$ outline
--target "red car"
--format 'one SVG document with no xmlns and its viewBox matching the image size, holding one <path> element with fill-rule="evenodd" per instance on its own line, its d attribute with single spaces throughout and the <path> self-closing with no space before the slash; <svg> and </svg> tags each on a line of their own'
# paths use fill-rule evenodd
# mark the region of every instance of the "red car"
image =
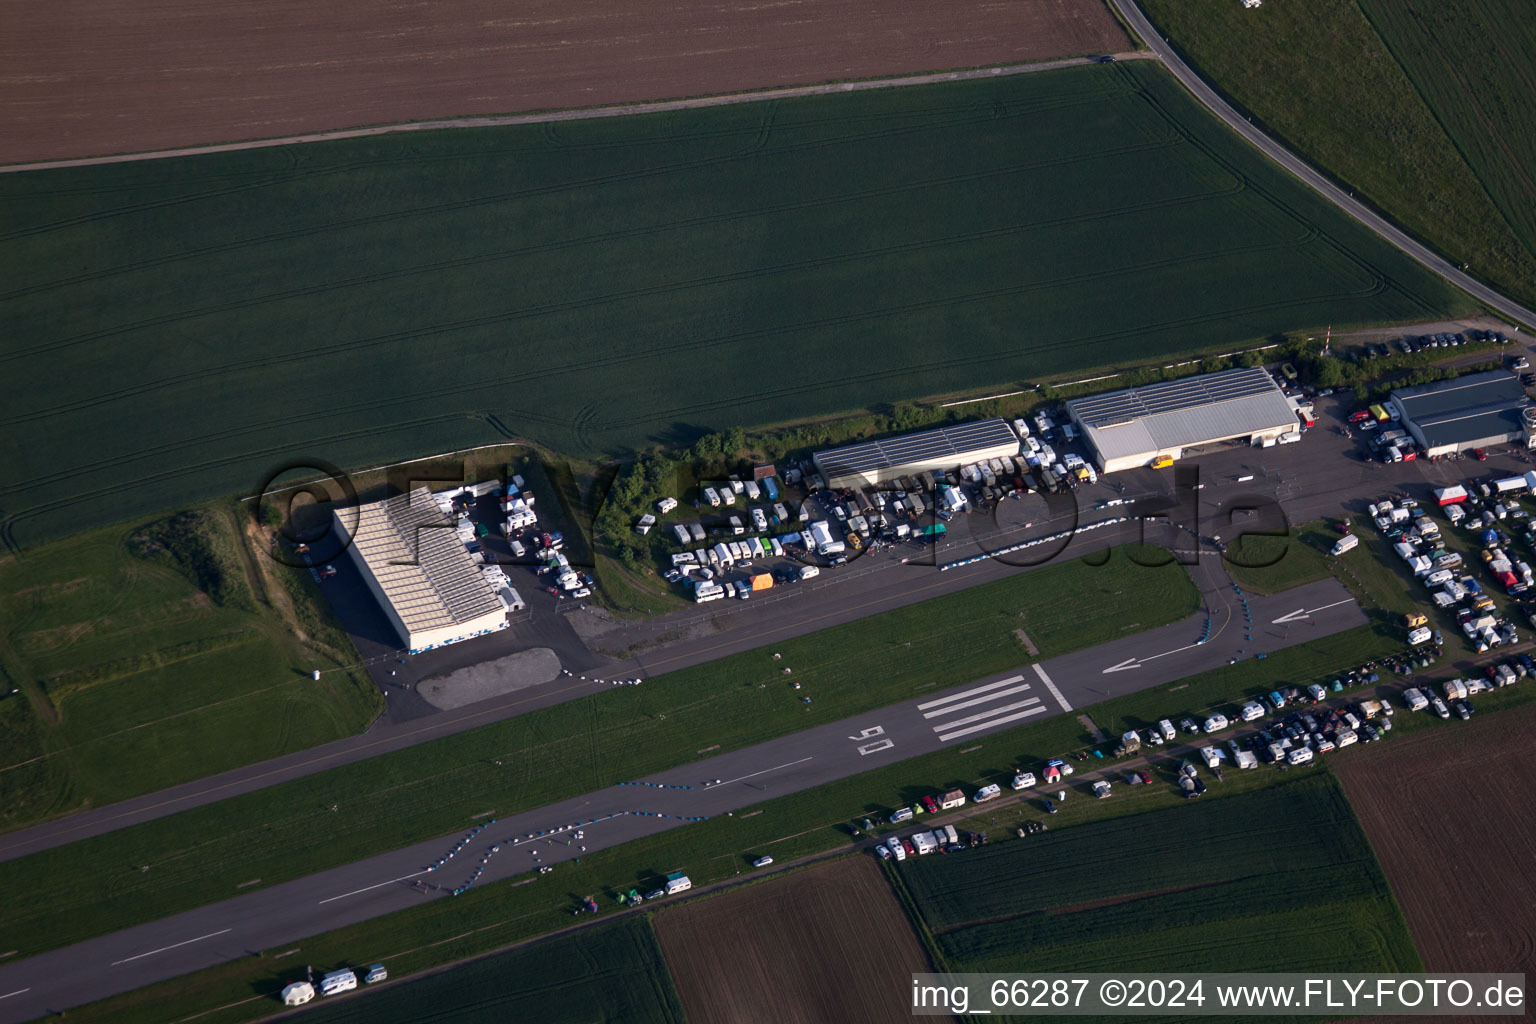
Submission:
<svg viewBox="0 0 1536 1024">
<path fill-rule="evenodd" d="M 1469 454 L 1478 461 L 1486 461 L 1487 455 L 1483 449 L 1479 448 L 1474 448 L 1469 451 Z"/>
<path fill-rule="evenodd" d="M 1351 413 L 1348 420 L 1351 424 L 1357 424 L 1373 418 L 1372 414 L 1367 410 L 1362 409 Z"/>
<path fill-rule="evenodd" d="M 921 799 L 921 803 L 926 811 L 931 814 L 936 814 L 940 809 L 937 803 L 932 796 L 924 795 Z"/>
<path fill-rule="evenodd" d="M 900 841 L 906 853 L 909 857 L 916 857 L 917 853 L 915 848 L 910 841 L 903 839 Z"/>
</svg>

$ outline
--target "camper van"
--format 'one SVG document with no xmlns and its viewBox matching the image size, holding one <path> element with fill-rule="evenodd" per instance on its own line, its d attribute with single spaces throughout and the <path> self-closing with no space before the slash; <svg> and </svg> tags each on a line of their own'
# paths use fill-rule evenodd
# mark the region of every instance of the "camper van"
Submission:
<svg viewBox="0 0 1536 1024">
<path fill-rule="evenodd" d="M 344 969 L 327 974 L 323 977 L 320 988 L 321 996 L 329 996 L 356 989 L 358 985 L 355 973 L 349 969 Z"/>
</svg>

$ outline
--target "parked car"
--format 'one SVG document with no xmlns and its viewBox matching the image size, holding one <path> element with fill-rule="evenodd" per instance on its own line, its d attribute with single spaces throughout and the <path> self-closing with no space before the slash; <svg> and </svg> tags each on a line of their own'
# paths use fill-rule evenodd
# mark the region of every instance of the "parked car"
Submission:
<svg viewBox="0 0 1536 1024">
<path fill-rule="evenodd" d="M 1443 719 L 1447 719 L 1451 716 L 1449 709 L 1443 700 L 1439 696 L 1435 696 L 1430 699 L 1430 704 L 1437 716 Z"/>
<path fill-rule="evenodd" d="M 756 858 L 752 863 L 753 868 L 762 868 L 770 865 L 774 862 L 772 856 L 763 856 Z"/>
</svg>

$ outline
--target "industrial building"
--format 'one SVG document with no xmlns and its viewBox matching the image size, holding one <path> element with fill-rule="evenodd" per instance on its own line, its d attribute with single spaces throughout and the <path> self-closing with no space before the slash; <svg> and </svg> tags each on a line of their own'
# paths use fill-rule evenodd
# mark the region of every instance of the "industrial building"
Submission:
<svg viewBox="0 0 1536 1024">
<path fill-rule="evenodd" d="M 990 419 L 912 433 L 892 438 L 847 446 L 816 453 L 813 458 L 818 471 L 831 488 L 855 488 L 892 482 L 900 477 L 935 470 L 953 470 L 964 464 L 1019 454 L 1020 439 L 1003 419 Z"/>
<path fill-rule="evenodd" d="M 1178 460 L 1186 449 L 1238 439 L 1259 445 L 1299 437 L 1298 411 L 1265 369 L 1256 367 L 1235 369 L 1067 401 L 1066 408 L 1091 447 L 1101 471 L 1106 473 L 1144 466 L 1161 457 Z"/>
<path fill-rule="evenodd" d="M 1517 377 L 1501 369 L 1393 391 L 1391 397 L 1402 417 L 1404 426 L 1430 457 L 1510 442 L 1517 442 L 1529 448 L 1536 438 L 1531 434 L 1536 411 Z"/>
<path fill-rule="evenodd" d="M 347 546 L 348 554 L 411 654 L 416 653 L 507 627 L 509 605 L 488 586 L 479 566 L 456 531 L 454 517 L 443 510 L 424 486 L 390 498 L 357 507 L 355 518 L 349 508 L 334 511 L 333 522 Z"/>
</svg>

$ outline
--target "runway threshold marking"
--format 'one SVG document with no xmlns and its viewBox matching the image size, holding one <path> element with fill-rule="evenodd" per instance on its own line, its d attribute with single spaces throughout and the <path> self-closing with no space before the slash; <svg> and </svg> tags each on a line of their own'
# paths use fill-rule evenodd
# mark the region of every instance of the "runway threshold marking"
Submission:
<svg viewBox="0 0 1536 1024">
<path fill-rule="evenodd" d="M 135 961 L 143 958 L 225 934 L 233 930 L 232 928 L 226 928 L 221 930 L 143 953 L 121 960 L 112 962 L 111 967 Z"/>
<path fill-rule="evenodd" d="M 1022 681 L 1023 676 L 1017 675 L 1001 680 L 969 689 L 944 697 L 915 705 L 920 712 L 979 694 Z"/>
<path fill-rule="evenodd" d="M 992 693 L 977 697 L 936 710 L 924 713 L 923 718 L 928 719 L 951 714 L 963 709 L 995 700 L 1030 689 L 1030 683 L 1023 684 L 996 691 Z"/>
<path fill-rule="evenodd" d="M 417 871 L 404 876 L 384 882 L 379 883 L 319 901 L 320 906 L 334 901 L 406 880 L 425 873 L 425 871 Z"/>
<path fill-rule="evenodd" d="M 1064 713 L 1070 713 L 1073 709 L 1047 674 L 1041 665 L 1037 663 L 1031 667 L 1051 694 L 1056 700 Z"/>
<path fill-rule="evenodd" d="M 984 712 L 934 726 L 933 731 L 937 733 L 951 732 L 952 729 L 988 719 L 993 719 L 1004 713 L 1026 707 L 1032 706 L 1040 703 L 1040 698 L 1032 697 L 1025 700 L 991 709 Z"/>
<path fill-rule="evenodd" d="M 970 726 L 943 734 L 938 737 L 941 742 L 945 742 L 966 735 L 1046 712 L 1048 709 L 1042 705 L 1038 705 L 1014 714 L 992 719 L 977 725 Z"/>
</svg>

